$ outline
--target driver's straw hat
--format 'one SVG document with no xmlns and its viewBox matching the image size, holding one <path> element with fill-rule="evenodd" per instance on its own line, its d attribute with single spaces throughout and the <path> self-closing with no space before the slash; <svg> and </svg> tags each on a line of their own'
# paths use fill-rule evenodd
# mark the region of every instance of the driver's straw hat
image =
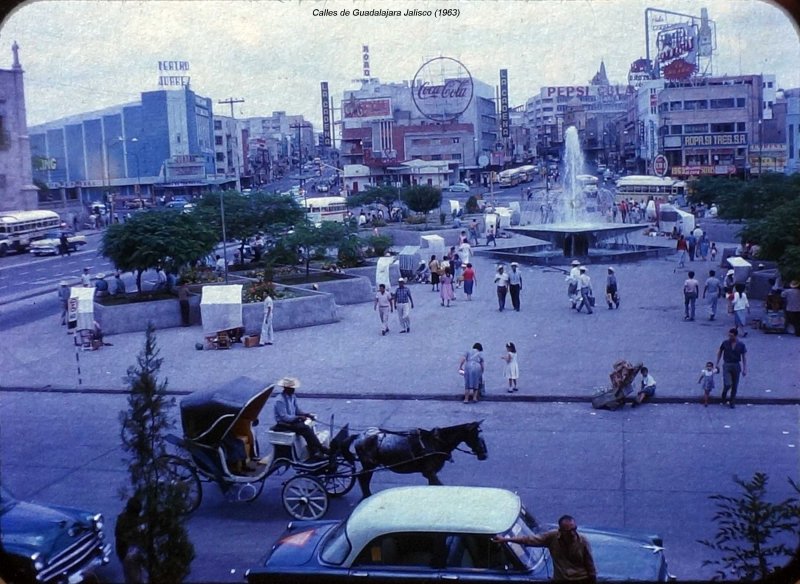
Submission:
<svg viewBox="0 0 800 584">
<path fill-rule="evenodd" d="M 300 383 L 298 379 L 291 377 L 284 377 L 279 380 L 276 385 L 284 388 L 295 389 L 300 388 Z"/>
</svg>

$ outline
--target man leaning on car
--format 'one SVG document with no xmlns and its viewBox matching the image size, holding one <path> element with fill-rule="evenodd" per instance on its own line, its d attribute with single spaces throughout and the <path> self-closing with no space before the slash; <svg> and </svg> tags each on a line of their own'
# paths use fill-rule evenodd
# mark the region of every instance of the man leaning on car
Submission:
<svg viewBox="0 0 800 584">
<path fill-rule="evenodd" d="M 528 546 L 548 548 L 553 561 L 553 581 L 560 582 L 595 584 L 596 580 L 596 570 L 589 543 L 586 538 L 577 532 L 577 526 L 574 518 L 568 515 L 563 515 L 558 522 L 558 529 L 543 533 L 539 535 L 504 537 L 497 535 L 493 539 L 496 543 L 507 542 L 516 543 Z"/>
</svg>

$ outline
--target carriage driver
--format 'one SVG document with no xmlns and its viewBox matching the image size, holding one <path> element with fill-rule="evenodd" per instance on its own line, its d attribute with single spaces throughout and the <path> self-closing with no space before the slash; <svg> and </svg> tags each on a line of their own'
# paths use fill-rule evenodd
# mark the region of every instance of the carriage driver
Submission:
<svg viewBox="0 0 800 584">
<path fill-rule="evenodd" d="M 291 431 L 302 436 L 305 440 L 312 458 L 327 454 L 328 450 L 321 444 L 312 427 L 306 424 L 305 421 L 315 419 L 314 415 L 303 411 L 299 408 L 295 395 L 295 390 L 300 386 L 300 382 L 296 378 L 284 377 L 274 384 L 282 388 L 282 392 L 278 397 L 274 407 L 274 414 L 276 423 L 272 430 L 279 431 Z"/>
</svg>

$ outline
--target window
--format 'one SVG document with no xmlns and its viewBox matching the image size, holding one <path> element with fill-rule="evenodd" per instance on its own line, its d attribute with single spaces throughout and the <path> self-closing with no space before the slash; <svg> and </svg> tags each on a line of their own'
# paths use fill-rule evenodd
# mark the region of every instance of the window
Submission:
<svg viewBox="0 0 800 584">
<path fill-rule="evenodd" d="M 367 565 L 412 567 L 431 569 L 444 567 L 447 559 L 447 549 L 445 539 L 445 534 L 435 533 L 397 533 L 381 536 L 371 542 L 363 549 L 354 562 L 354 566 L 362 566 Z"/>
<path fill-rule="evenodd" d="M 688 100 L 684 102 L 684 109 L 689 111 L 696 110 L 702 110 L 708 108 L 708 100 Z"/>
<path fill-rule="evenodd" d="M 737 108 L 741 108 L 745 107 L 745 98 L 737 98 L 736 101 L 736 106 Z"/>
<path fill-rule="evenodd" d="M 680 101 L 674 101 L 669 103 L 669 109 L 672 111 L 682 111 L 683 107 L 683 103 Z"/>
<path fill-rule="evenodd" d="M 708 133 L 708 124 L 702 123 L 700 124 L 688 124 L 684 125 L 684 134 L 693 134 Z"/>
<path fill-rule="evenodd" d="M 220 120 L 214 120 L 214 129 L 217 130 L 221 130 L 222 128 L 222 121 Z"/>
<path fill-rule="evenodd" d="M 221 136 L 215 136 L 215 145 L 219 146 L 223 145 L 223 137 Z"/>
<path fill-rule="evenodd" d="M 735 123 L 711 123 L 710 126 L 710 131 L 713 133 L 729 133 L 735 131 Z"/>
<path fill-rule="evenodd" d="M 773 83 L 774 82 L 770 81 L 768 82 L 767 83 L 767 88 L 771 88 L 773 87 Z"/>
<path fill-rule="evenodd" d="M 710 99 L 710 108 L 713 109 L 731 108 L 735 107 L 735 98 L 726 98 L 724 99 Z"/>
<path fill-rule="evenodd" d="M 460 142 L 460 138 L 458 137 L 455 137 L 451 139 L 453 143 L 458 143 Z"/>
<path fill-rule="evenodd" d="M 669 130 L 669 134 L 675 135 L 679 135 L 682 134 L 682 125 L 671 125 Z"/>
<path fill-rule="evenodd" d="M 219 162 L 224 162 L 225 160 L 225 153 L 219 152 L 217 153 L 216 154 L 216 161 Z"/>
<path fill-rule="evenodd" d="M 746 130 L 746 123 L 744 122 L 737 122 L 736 125 L 736 131 L 741 132 L 745 132 Z"/>
</svg>

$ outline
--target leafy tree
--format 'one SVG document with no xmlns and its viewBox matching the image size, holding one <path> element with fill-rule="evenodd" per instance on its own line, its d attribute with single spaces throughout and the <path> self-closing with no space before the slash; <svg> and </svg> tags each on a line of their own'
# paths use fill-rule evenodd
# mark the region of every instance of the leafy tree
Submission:
<svg viewBox="0 0 800 584">
<path fill-rule="evenodd" d="M 772 503 L 766 500 L 767 474 L 755 473 L 752 480 L 746 481 L 734 476 L 734 482 L 744 490 L 742 497 L 735 497 L 716 494 L 709 498 L 717 502 L 717 511 L 713 518 L 718 528 L 713 540 L 697 540 L 703 545 L 722 554 L 722 558 L 704 561 L 703 565 L 721 566 L 716 572 L 715 579 L 724 579 L 729 572 L 738 580 L 751 580 L 768 577 L 775 560 L 784 559 L 792 553 L 792 549 L 781 540 L 782 536 L 798 533 L 798 510 L 796 498 L 790 498 L 778 503 Z"/>
<path fill-rule="evenodd" d="M 393 244 L 393 237 L 390 235 L 372 235 L 367 238 L 367 243 L 372 250 L 374 256 L 383 256 Z"/>
<path fill-rule="evenodd" d="M 478 201 L 477 195 L 470 195 L 466 202 L 465 206 L 467 214 L 474 214 L 480 212 L 480 207 Z"/>
<path fill-rule="evenodd" d="M 345 226 L 341 223 L 330 221 L 323 221 L 319 228 L 310 223 L 306 222 L 295 227 L 294 232 L 287 236 L 285 243 L 288 247 L 295 249 L 306 267 L 306 276 L 310 271 L 310 263 L 319 249 L 338 245 L 346 235 Z"/>
<path fill-rule="evenodd" d="M 427 215 L 428 212 L 441 206 L 442 196 L 441 191 L 434 187 L 426 185 L 414 185 L 404 190 L 401 195 L 402 201 L 413 211 Z"/>
<path fill-rule="evenodd" d="M 161 266 L 168 272 L 177 273 L 181 266 L 196 261 L 210 253 L 214 248 L 218 240 L 213 228 L 203 223 L 198 215 L 169 210 L 137 213 L 124 223 L 112 224 L 105 230 L 98 253 L 111 260 L 117 269 L 136 272 L 137 290 L 141 292 L 141 276 L 144 271 Z"/>
<path fill-rule="evenodd" d="M 149 577 L 147 581 L 169 584 L 182 582 L 189 573 L 191 563 L 195 556 L 194 547 L 189 539 L 185 523 L 184 505 L 185 487 L 179 482 L 168 480 L 162 460 L 166 453 L 165 433 L 174 426 L 168 411 L 175 405 L 175 399 L 167 396 L 167 382 L 158 382 L 158 373 L 163 360 L 159 357 L 154 326 L 151 321 L 147 327 L 144 347 L 137 357 L 137 363 L 128 369 L 128 382 L 130 389 L 127 411 L 120 412 L 122 445 L 126 453 L 130 480 L 130 492 L 142 502 L 142 545 L 144 569 Z"/>
<path fill-rule="evenodd" d="M 365 242 L 354 233 L 343 238 L 338 247 L 337 260 L 340 267 L 354 267 L 359 265 L 363 262 L 365 255 L 364 250 Z"/>
<path fill-rule="evenodd" d="M 777 261 L 784 281 L 800 279 L 800 198 L 791 201 L 780 205 L 767 213 L 763 218 L 750 220 L 740 234 L 747 240 L 757 242 L 760 248 L 758 258 Z"/>
<path fill-rule="evenodd" d="M 347 198 L 347 204 L 349 208 L 353 208 L 377 203 L 381 204 L 390 209 L 393 204 L 399 200 L 399 192 L 396 187 L 389 185 L 382 185 L 380 186 L 374 186 L 369 188 L 363 192 L 352 194 Z"/>
</svg>

